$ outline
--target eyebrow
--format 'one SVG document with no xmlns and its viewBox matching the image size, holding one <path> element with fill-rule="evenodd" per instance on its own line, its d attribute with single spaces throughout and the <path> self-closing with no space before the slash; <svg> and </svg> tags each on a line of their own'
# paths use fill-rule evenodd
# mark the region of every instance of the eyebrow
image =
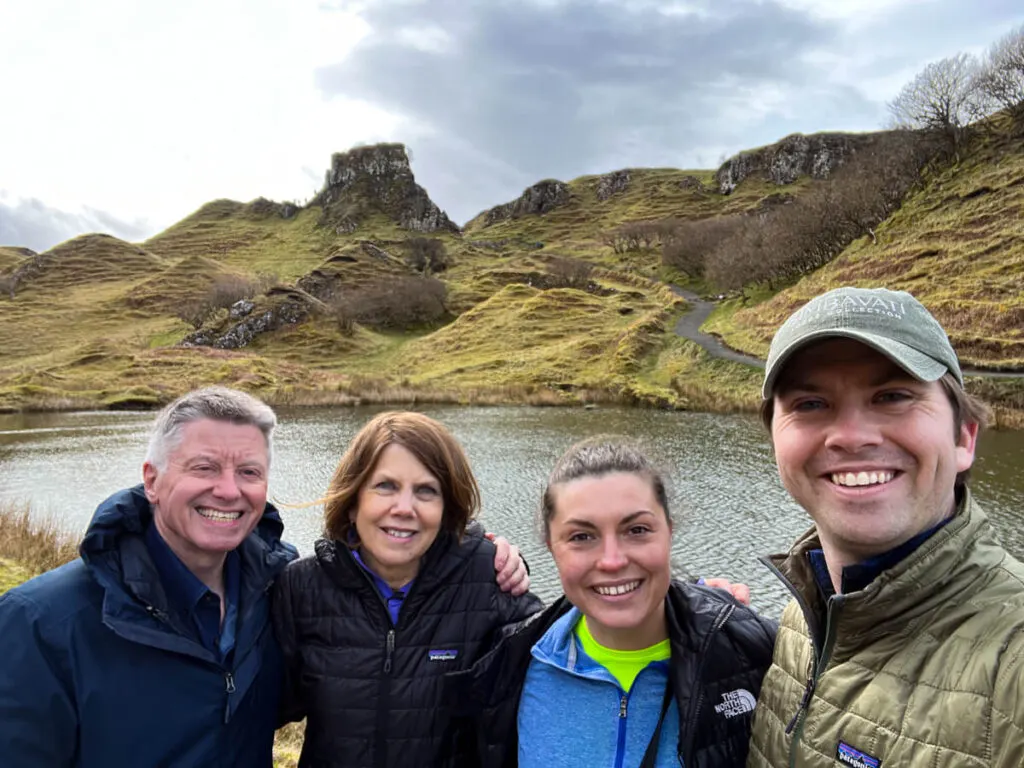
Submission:
<svg viewBox="0 0 1024 768">
<path fill-rule="evenodd" d="M 618 525 L 626 525 L 635 521 L 643 515 L 654 515 L 654 511 L 643 509 L 628 515 L 619 521 Z M 588 520 L 572 518 L 565 521 L 565 525 L 569 525 L 596 530 L 597 526 Z"/>
<path fill-rule="evenodd" d="M 893 364 L 893 370 L 886 371 L 868 382 L 870 387 L 878 387 L 893 383 L 910 384 L 919 384 L 923 383 L 907 372 Z M 812 381 L 797 381 L 795 377 L 784 381 L 780 381 L 775 394 L 779 396 L 784 396 L 795 391 L 813 393 L 820 393 L 826 389 Z"/>
</svg>

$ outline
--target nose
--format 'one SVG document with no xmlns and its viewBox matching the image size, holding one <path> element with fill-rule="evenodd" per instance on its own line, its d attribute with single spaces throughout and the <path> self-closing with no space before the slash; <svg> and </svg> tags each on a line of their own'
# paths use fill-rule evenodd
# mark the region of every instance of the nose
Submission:
<svg viewBox="0 0 1024 768">
<path fill-rule="evenodd" d="M 394 499 L 394 504 L 392 510 L 395 514 L 406 515 L 413 515 L 414 492 L 411 487 L 401 489 Z"/>
<path fill-rule="evenodd" d="M 233 470 L 227 469 L 220 473 L 213 491 L 218 498 L 228 500 L 234 500 L 240 497 L 241 495 Z"/>
<path fill-rule="evenodd" d="M 850 453 L 855 453 L 863 449 L 877 446 L 882 443 L 882 436 L 877 422 L 873 417 L 869 409 L 863 408 L 856 404 L 844 404 L 835 408 L 834 417 L 828 428 L 825 440 L 826 447 Z"/>
<path fill-rule="evenodd" d="M 628 564 L 628 561 L 617 537 L 613 536 L 607 538 L 603 541 L 600 556 L 596 566 L 599 570 L 611 572 L 620 570 Z"/>
</svg>

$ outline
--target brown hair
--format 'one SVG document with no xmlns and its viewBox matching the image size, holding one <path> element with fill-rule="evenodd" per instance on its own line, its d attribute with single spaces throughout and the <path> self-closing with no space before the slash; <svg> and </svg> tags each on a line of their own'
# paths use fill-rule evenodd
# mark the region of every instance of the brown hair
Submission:
<svg viewBox="0 0 1024 768">
<path fill-rule="evenodd" d="M 986 404 L 974 396 L 966 392 L 954 376 L 948 372 L 939 379 L 939 383 L 950 402 L 953 414 L 953 434 L 955 440 L 959 440 L 961 429 L 966 424 L 978 424 L 979 433 L 989 425 L 990 411 Z M 761 420 L 767 431 L 771 434 L 774 412 L 774 396 L 761 401 L 759 412 Z M 957 486 L 966 485 L 969 479 L 970 469 L 958 473 L 955 482 Z"/>
<path fill-rule="evenodd" d="M 663 474 L 636 444 L 623 437 L 602 435 L 586 439 L 573 445 L 559 458 L 550 474 L 542 497 L 540 513 L 545 541 L 550 541 L 550 525 L 555 513 L 555 489 L 559 485 L 587 477 L 599 477 L 614 473 L 625 473 L 638 475 L 650 483 L 656 499 L 664 511 L 670 530 L 674 526 L 669 510 L 668 495 Z"/>
<path fill-rule="evenodd" d="M 346 544 L 356 543 L 353 516 L 358 504 L 359 492 L 374 470 L 384 449 L 394 443 L 410 451 L 439 482 L 444 506 L 441 528 L 461 537 L 468 523 L 478 512 L 480 505 L 479 489 L 463 450 L 451 433 L 440 423 L 422 414 L 413 412 L 384 412 L 371 419 L 352 440 L 336 469 L 322 503 L 325 507 L 324 536 Z"/>
</svg>

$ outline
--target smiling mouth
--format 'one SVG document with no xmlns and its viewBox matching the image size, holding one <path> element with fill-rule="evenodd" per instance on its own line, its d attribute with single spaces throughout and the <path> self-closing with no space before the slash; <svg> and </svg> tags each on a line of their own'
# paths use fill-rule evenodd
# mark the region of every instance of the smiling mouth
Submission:
<svg viewBox="0 0 1024 768">
<path fill-rule="evenodd" d="M 599 594 L 605 596 L 618 596 L 630 593 L 639 588 L 643 580 L 636 580 L 622 584 L 603 586 L 594 586 L 593 589 Z"/>
<path fill-rule="evenodd" d="M 830 478 L 832 483 L 838 485 L 846 487 L 857 487 L 887 484 L 893 480 L 896 475 L 894 471 L 874 471 L 870 472 L 863 471 L 859 472 L 853 472 L 831 473 Z"/>
<path fill-rule="evenodd" d="M 224 511 L 208 508 L 197 507 L 196 512 L 202 517 L 211 521 L 224 523 L 229 522 L 233 522 L 242 517 L 242 512 L 238 511 Z"/>
<path fill-rule="evenodd" d="M 412 531 L 389 528 L 381 529 L 389 536 L 394 538 L 406 540 L 412 537 L 416 531 Z"/>
</svg>

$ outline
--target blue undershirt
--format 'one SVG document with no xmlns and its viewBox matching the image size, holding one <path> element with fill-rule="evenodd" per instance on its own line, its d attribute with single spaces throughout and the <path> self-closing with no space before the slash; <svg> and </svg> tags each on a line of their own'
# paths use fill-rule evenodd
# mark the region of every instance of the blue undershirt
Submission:
<svg viewBox="0 0 1024 768">
<path fill-rule="evenodd" d="M 893 567 L 907 557 L 944 526 L 953 519 L 952 515 L 935 526 L 917 535 L 895 548 L 861 562 L 843 568 L 841 578 L 841 594 L 863 590 L 884 571 Z M 825 600 L 836 594 L 832 580 L 830 576 L 822 548 L 808 551 L 807 556 L 813 569 L 819 591 Z"/>
<path fill-rule="evenodd" d="M 150 524 L 144 535 L 145 543 L 158 573 L 168 599 L 169 607 L 184 620 L 184 624 L 194 630 L 191 637 L 216 656 L 221 661 L 227 663 L 234 648 L 240 588 L 240 557 L 235 550 L 228 553 L 224 565 L 224 587 L 226 602 L 223 625 L 221 621 L 221 599 L 192 573 L 162 538 L 155 524 Z"/>
<path fill-rule="evenodd" d="M 397 625 L 401 607 L 415 579 L 411 580 L 397 589 L 393 588 L 377 574 L 366 564 L 357 550 L 353 549 L 352 554 L 356 560 L 370 576 L 379 594 L 383 597 L 390 617 L 393 624 Z"/>
</svg>

